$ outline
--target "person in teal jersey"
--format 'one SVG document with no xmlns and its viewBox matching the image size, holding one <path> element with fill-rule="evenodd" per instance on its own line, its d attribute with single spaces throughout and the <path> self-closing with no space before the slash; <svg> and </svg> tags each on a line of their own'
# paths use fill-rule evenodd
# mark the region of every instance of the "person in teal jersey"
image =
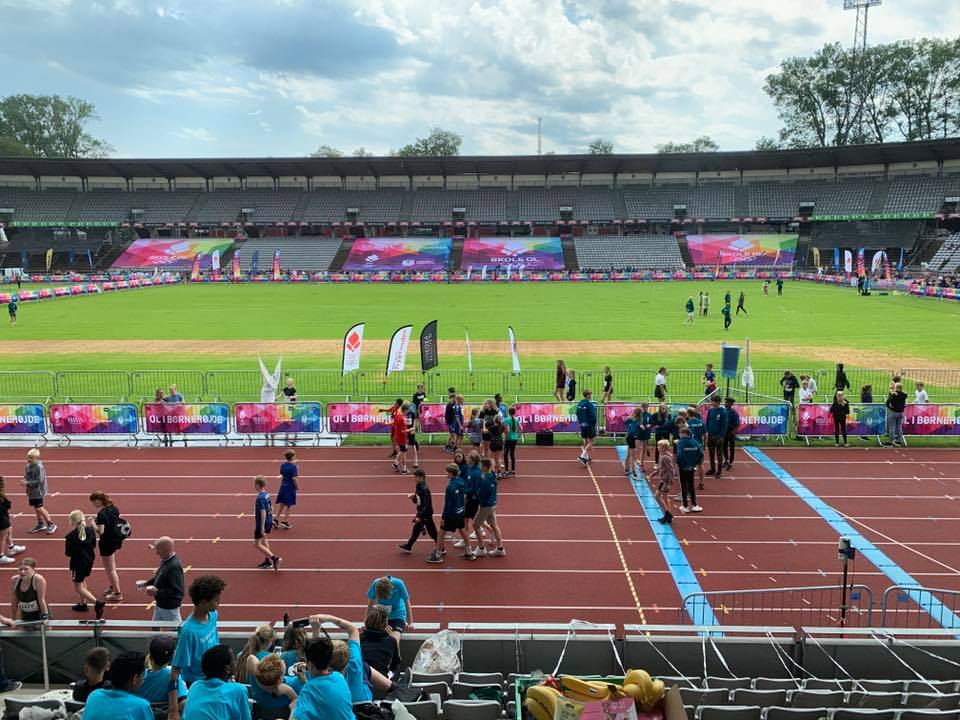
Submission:
<svg viewBox="0 0 960 720">
<path fill-rule="evenodd" d="M 694 312 L 695 308 L 694 301 L 691 295 L 686 302 L 685 306 L 687 313 L 687 317 L 684 324 L 692 324 L 694 320 Z"/>
<path fill-rule="evenodd" d="M 711 399 L 711 406 L 708 411 L 705 425 L 707 444 L 710 462 L 710 469 L 705 473 L 720 479 L 723 467 L 723 443 L 726 435 L 727 425 L 727 416 L 726 409 L 720 406 L 720 399 L 718 395 L 714 395 Z"/>
<path fill-rule="evenodd" d="M 723 315 L 724 329 L 728 329 L 731 324 L 731 310 L 730 305 L 724 305 L 721 311 L 722 315 Z"/>
<path fill-rule="evenodd" d="M 127 651 L 115 658 L 111 664 L 109 672 L 111 687 L 98 689 L 91 693 L 84 708 L 83 717 L 87 720 L 153 720 L 153 711 L 148 701 L 135 694 L 142 682 L 145 669 L 145 654 L 135 651 Z"/>
<path fill-rule="evenodd" d="M 633 411 L 629 417 L 625 420 L 625 430 L 627 450 L 625 465 L 625 473 L 628 479 L 633 479 L 635 476 L 634 469 L 636 465 L 637 443 L 639 435 L 641 431 L 643 415 L 643 408 L 638 406 Z M 640 474 L 643 474 L 642 467 Z M 646 436 L 649 437 L 649 431 Z"/>
<path fill-rule="evenodd" d="M 388 610 L 388 615 L 390 627 L 399 632 L 404 632 L 408 626 L 413 626 L 413 612 L 410 597 L 406 584 L 399 578 L 387 575 L 373 580 L 368 590 L 367 596 L 368 600 L 367 611 L 375 605 L 385 606 Z"/>
<path fill-rule="evenodd" d="M 235 660 L 233 652 L 228 645 L 217 644 L 207 649 L 202 656 L 201 663 L 203 678 L 192 684 L 189 690 L 184 712 L 184 720 L 252 720 L 247 685 L 231 681 L 235 670 Z"/>
<path fill-rule="evenodd" d="M 696 406 L 689 406 L 687 412 L 687 425 L 690 429 L 692 436 L 701 447 L 705 447 L 704 442 L 705 427 L 701 415 L 700 408 Z M 698 467 L 698 489 L 704 489 L 704 471 L 702 459 Z"/>
<path fill-rule="evenodd" d="M 285 667 L 290 668 L 298 662 L 304 661 L 303 651 L 308 639 L 306 631 L 301 627 L 296 627 L 291 623 L 286 626 L 283 634 L 281 658 L 283 660 Z"/>
<path fill-rule="evenodd" d="M 330 668 L 343 674 L 349 688 L 352 703 L 371 702 L 373 697 L 367 674 L 363 661 L 358 628 L 354 624 L 335 616 L 322 614 L 311 616 L 311 622 L 314 626 L 314 636 L 319 637 L 321 623 L 333 623 L 347 634 L 347 641 L 334 640 L 330 663 Z"/>
<path fill-rule="evenodd" d="M 465 485 L 460 476 L 460 469 L 456 464 L 450 463 L 445 468 L 448 480 L 448 484 L 445 491 L 443 511 L 441 517 L 441 529 L 445 533 L 439 535 L 436 550 L 427 557 L 427 563 L 444 563 L 446 533 L 458 533 L 464 542 L 464 551 L 463 558 L 474 561 L 476 557 L 469 545 L 469 537 L 465 531 Z"/>
<path fill-rule="evenodd" d="M 256 705 L 270 710 L 287 708 L 291 709 L 295 707 L 297 699 L 297 693 L 284 679 L 284 666 L 280 657 L 272 653 L 268 653 L 255 664 L 250 684 L 250 694 Z"/>
<path fill-rule="evenodd" d="M 475 537 L 478 542 L 478 547 L 483 547 L 482 532 L 473 526 L 473 519 L 479 507 L 479 486 L 482 473 L 480 466 L 481 455 L 476 451 L 471 451 L 467 457 L 468 468 L 464 486 L 465 490 L 465 501 L 464 514 L 465 532 L 468 537 Z M 466 541 L 462 540 L 454 541 L 454 547 L 464 547 Z"/>
<path fill-rule="evenodd" d="M 236 662 L 236 681 L 251 685 L 254 681 L 254 672 L 258 662 L 271 654 L 275 639 L 275 631 L 271 624 L 264 624 L 257 627 L 255 631 L 248 639 Z"/>
<path fill-rule="evenodd" d="M 479 507 L 474 519 L 474 525 L 478 534 L 478 556 L 502 557 L 506 554 L 503 545 L 501 532 L 497 523 L 496 514 L 498 479 L 489 458 L 483 458 L 481 462 L 482 475 L 479 486 Z M 483 529 L 487 530 L 495 542 L 495 546 L 488 551 L 485 546 L 486 540 L 481 538 L 480 534 Z"/>
<path fill-rule="evenodd" d="M 505 476 L 514 477 L 516 474 L 516 448 L 518 443 L 522 441 L 522 422 L 517 416 L 517 411 L 516 407 L 510 407 L 507 412 L 507 416 L 505 423 L 507 432 L 504 449 L 504 466 Z"/>
<path fill-rule="evenodd" d="M 725 306 L 730 307 L 732 302 L 732 297 L 730 292 L 728 288 L 725 293 L 724 298 L 724 302 Z"/>
<path fill-rule="evenodd" d="M 656 412 L 651 415 L 650 426 L 653 430 L 656 442 L 655 463 L 659 461 L 659 441 L 669 439 L 671 432 L 671 427 L 674 422 L 674 418 L 672 417 L 666 404 L 662 402 L 659 406 Z"/>
<path fill-rule="evenodd" d="M 698 513 L 702 511 L 701 506 L 697 503 L 694 485 L 694 477 L 697 467 L 703 463 L 703 453 L 702 446 L 693 438 L 689 427 L 682 427 L 680 433 L 680 438 L 677 443 L 675 455 L 680 479 L 682 504 L 680 510 L 684 513 L 691 512 Z M 691 505 L 688 510 L 688 500 Z"/>
<path fill-rule="evenodd" d="M 17 324 L 18 300 L 16 295 L 13 295 L 8 302 L 8 312 L 10 320 L 11 326 L 16 326 Z"/>
<path fill-rule="evenodd" d="M 166 704 L 168 700 L 168 686 L 171 669 L 170 665 L 176 645 L 176 637 L 169 635 L 159 635 L 152 638 L 149 647 L 147 658 L 147 669 L 144 675 L 142 684 L 134 693 L 153 704 Z M 181 710 L 188 691 L 186 684 L 181 676 L 178 680 L 178 703 Z"/>
<path fill-rule="evenodd" d="M 188 685 L 203 679 L 202 659 L 205 651 L 220 644 L 217 626 L 218 609 L 226 584 L 222 578 L 214 575 L 204 575 L 197 578 L 191 583 L 188 593 L 194 606 L 194 610 L 180 628 L 178 641 L 173 657 L 168 688 L 169 720 L 178 720 L 179 716 L 178 704 L 179 680 L 181 674 Z"/>
<path fill-rule="evenodd" d="M 652 415 L 648 403 L 642 402 L 640 406 L 642 411 L 641 422 L 637 436 L 640 473 L 645 474 L 645 461 L 649 454 L 648 445 L 651 435 Z"/>
<path fill-rule="evenodd" d="M 299 695 L 297 705 L 291 714 L 292 720 L 355 720 L 352 705 L 350 690 L 344 675 L 330 669 L 330 663 L 333 653 L 333 643 L 328 637 L 312 639 L 305 648 L 308 670 L 312 678 L 304 685 Z"/>
<path fill-rule="evenodd" d="M 579 424 L 582 447 L 578 460 L 584 467 L 588 467 L 592 460 L 590 453 L 594 444 L 597 432 L 597 415 L 596 406 L 592 399 L 592 393 L 591 389 L 584 389 L 583 398 L 576 407 L 576 416 Z"/>
</svg>

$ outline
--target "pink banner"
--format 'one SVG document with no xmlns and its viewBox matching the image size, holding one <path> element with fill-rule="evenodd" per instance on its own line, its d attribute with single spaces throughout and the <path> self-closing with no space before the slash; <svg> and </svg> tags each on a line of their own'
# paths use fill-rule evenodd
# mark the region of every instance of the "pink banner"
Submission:
<svg viewBox="0 0 960 720">
<path fill-rule="evenodd" d="M 908 404 L 905 409 L 903 430 L 905 435 L 921 436 L 940 435 L 948 435 L 953 436 L 960 435 L 960 404 L 924 404 L 920 405 Z"/>
<path fill-rule="evenodd" d="M 235 422 L 236 431 L 241 434 L 308 433 L 319 433 L 322 429 L 322 409 L 319 402 L 299 402 L 297 403 L 239 403 L 234 406 Z"/>
<path fill-rule="evenodd" d="M 52 404 L 49 409 L 51 428 L 54 433 L 68 435 L 91 434 L 136 434 L 139 428 L 137 410 L 135 404 Z"/>
<path fill-rule="evenodd" d="M 389 434 L 391 427 L 391 419 L 387 412 L 377 412 L 386 404 L 358 403 L 330 403 L 327 407 L 328 427 L 331 433 L 384 434 Z"/>
</svg>

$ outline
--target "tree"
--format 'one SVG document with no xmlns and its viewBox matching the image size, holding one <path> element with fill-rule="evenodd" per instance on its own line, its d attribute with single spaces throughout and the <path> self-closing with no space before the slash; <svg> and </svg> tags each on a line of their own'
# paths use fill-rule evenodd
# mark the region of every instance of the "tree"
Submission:
<svg viewBox="0 0 960 720">
<path fill-rule="evenodd" d="M 33 154 L 27 147 L 13 138 L 5 137 L 0 137 L 0 156 L 17 157 L 32 156 Z"/>
<path fill-rule="evenodd" d="M 775 139 L 767 136 L 763 136 L 757 140 L 754 149 L 756 151 L 771 151 L 780 149 L 779 142 Z"/>
<path fill-rule="evenodd" d="M 0 102 L 0 136 L 14 140 L 32 154 L 41 157 L 94 158 L 108 156 L 114 148 L 108 143 L 91 135 L 86 129 L 91 122 L 99 119 L 93 104 L 74 97 L 63 97 L 56 95 L 37 95 L 19 94 L 5 97 Z"/>
<path fill-rule="evenodd" d="M 455 132 L 437 127 L 432 127 L 427 138 L 418 138 L 412 143 L 391 151 L 391 156 L 402 157 L 424 157 L 455 156 L 459 155 L 462 142 L 462 137 Z"/>
<path fill-rule="evenodd" d="M 364 146 L 359 146 L 353 151 L 352 156 L 357 158 L 368 157 L 374 157 L 373 153 L 367 151 Z"/>
<path fill-rule="evenodd" d="M 679 143 L 671 142 L 656 145 L 657 152 L 662 154 L 675 153 L 685 153 L 716 152 L 720 150 L 719 146 L 711 137 L 704 135 L 686 143 Z"/>
<path fill-rule="evenodd" d="M 311 153 L 311 157 L 326 158 L 334 159 L 343 157 L 344 153 L 338 149 L 325 144 L 318 147 L 315 151 Z"/>
<path fill-rule="evenodd" d="M 614 148 L 613 142 L 603 138 L 598 137 L 591 142 L 588 148 L 588 154 L 605 155 L 613 154 Z"/>
</svg>

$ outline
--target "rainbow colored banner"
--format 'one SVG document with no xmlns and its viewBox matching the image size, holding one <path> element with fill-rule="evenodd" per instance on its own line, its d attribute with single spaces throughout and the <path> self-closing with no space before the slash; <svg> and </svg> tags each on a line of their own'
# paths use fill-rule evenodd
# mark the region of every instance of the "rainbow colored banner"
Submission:
<svg viewBox="0 0 960 720">
<path fill-rule="evenodd" d="M 740 425 L 737 431 L 737 436 L 757 436 L 786 435 L 788 431 L 788 423 L 790 412 L 790 406 L 786 403 L 772 403 L 768 404 L 738 404 L 734 406 L 740 418 Z M 706 416 L 710 406 L 704 404 L 701 408 L 702 419 L 706 420 Z"/>
<path fill-rule="evenodd" d="M 180 404 L 160 403 L 146 403 L 143 407 L 146 433 L 186 434 L 227 434 L 229 430 L 229 406 L 225 403 L 184 403 Z"/>
<path fill-rule="evenodd" d="M 242 434 L 307 433 L 319 433 L 322 429 L 322 408 L 319 402 L 299 402 L 297 403 L 239 403 L 234 406 L 234 415 L 236 432 Z"/>
<path fill-rule="evenodd" d="M 49 406 L 50 425 L 53 433 L 66 435 L 95 434 L 136 434 L 139 430 L 139 421 L 136 405 L 127 403 L 117 404 L 54 404 Z"/>
<path fill-rule="evenodd" d="M 693 264 L 712 266 L 735 265 L 792 265 L 799 236 L 794 234 L 773 234 L 713 235 L 688 235 L 686 239 Z"/>
<path fill-rule="evenodd" d="M 241 279 L 241 273 L 239 251 L 235 251 L 232 258 L 232 280 L 235 282 L 239 282 Z"/>
<path fill-rule="evenodd" d="M 385 412 L 379 412 L 385 403 L 378 404 L 368 403 L 331 403 L 327 405 L 328 428 L 331 433 L 384 434 L 389 434 L 391 429 L 391 417 Z"/>
<path fill-rule="evenodd" d="M 273 257 L 272 272 L 272 281 L 277 282 L 281 281 L 280 256 L 280 250 L 276 249 Z"/>
<path fill-rule="evenodd" d="M 409 271 L 439 271 L 447 269 L 448 262 L 452 246 L 452 238 L 410 239 L 374 239 L 360 238 L 355 240 L 342 269 L 349 271 L 381 271 L 386 270 Z"/>
<path fill-rule="evenodd" d="M 11 404 L 0 404 L 0 434 L 42 434 L 46 432 L 46 423 L 43 404 L 25 404 L 21 405 Z"/>
<path fill-rule="evenodd" d="M 461 265 L 462 270 L 470 266 L 477 272 L 485 265 L 492 267 L 501 266 L 505 272 L 506 266 L 513 265 L 513 272 L 519 272 L 519 266 L 523 264 L 524 270 L 562 270 L 564 266 L 561 237 L 541 237 L 539 238 L 471 238 L 464 241 L 463 254 Z"/>
<path fill-rule="evenodd" d="M 448 433 L 448 428 L 445 419 L 445 404 L 432 404 L 423 403 L 420 408 L 420 421 L 421 431 L 425 433 Z M 475 405 L 463 405 L 462 410 L 466 424 L 469 422 L 471 413 Z"/>
<path fill-rule="evenodd" d="M 847 418 L 846 427 L 848 436 L 873 436 L 885 434 L 886 407 L 881 404 L 851 404 L 851 412 Z M 797 406 L 797 436 L 830 436 L 834 434 L 833 418 L 829 411 L 831 406 L 827 404 L 812 404 L 804 403 Z"/>
<path fill-rule="evenodd" d="M 921 436 L 940 435 L 960 435 L 960 404 L 908 404 L 905 409 L 903 431 L 905 435 Z"/>
<path fill-rule="evenodd" d="M 525 432 L 530 433 L 545 431 L 551 431 L 555 433 L 579 433 L 580 427 L 576 417 L 576 403 L 520 403 L 515 406 Z"/>
<path fill-rule="evenodd" d="M 112 265 L 110 269 L 131 268 L 147 268 L 161 266 L 166 269 L 188 269 L 199 254 L 201 267 L 207 268 L 211 267 L 211 255 L 216 251 L 225 252 L 234 242 L 229 239 L 143 239 L 134 241 Z"/>
<path fill-rule="evenodd" d="M 632 414 L 635 409 L 641 406 L 640 403 L 612 403 L 604 405 L 605 432 L 612 434 L 622 434 L 626 432 L 625 422 Z M 675 416 L 678 410 L 687 409 L 690 405 L 679 403 L 667 403 L 671 416 Z M 654 413 L 661 403 L 648 403 L 648 412 Z"/>
</svg>

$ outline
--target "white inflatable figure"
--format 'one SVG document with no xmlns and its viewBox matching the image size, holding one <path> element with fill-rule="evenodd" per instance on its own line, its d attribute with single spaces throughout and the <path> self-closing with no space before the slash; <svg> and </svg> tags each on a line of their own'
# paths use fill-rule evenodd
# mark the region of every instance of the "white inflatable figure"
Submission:
<svg viewBox="0 0 960 720">
<path fill-rule="evenodd" d="M 271 403 L 275 402 L 278 392 L 281 375 L 281 368 L 282 358 L 278 359 L 277 366 L 271 375 L 258 355 L 258 360 L 263 382 L 260 399 L 261 403 Z"/>
</svg>

